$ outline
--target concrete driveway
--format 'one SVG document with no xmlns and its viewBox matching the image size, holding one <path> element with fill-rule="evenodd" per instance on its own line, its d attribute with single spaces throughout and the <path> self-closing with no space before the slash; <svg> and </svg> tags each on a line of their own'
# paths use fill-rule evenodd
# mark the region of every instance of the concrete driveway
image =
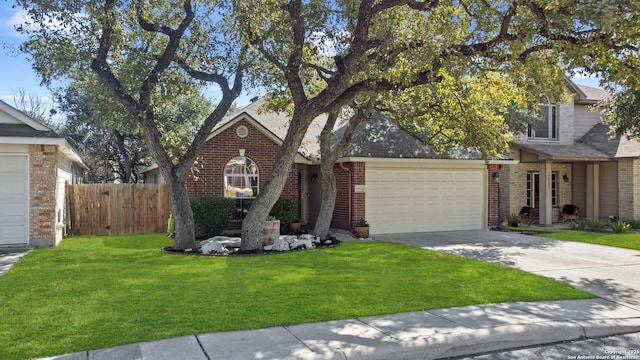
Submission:
<svg viewBox="0 0 640 360">
<path fill-rule="evenodd" d="M 395 242 L 444 252 L 518 268 L 530 272 L 564 281 L 604 299 L 639 310 L 640 310 L 640 251 L 575 242 L 561 241 L 516 233 L 484 230 L 486 231 L 459 231 L 382 235 L 374 236 L 374 240 Z"/>
</svg>

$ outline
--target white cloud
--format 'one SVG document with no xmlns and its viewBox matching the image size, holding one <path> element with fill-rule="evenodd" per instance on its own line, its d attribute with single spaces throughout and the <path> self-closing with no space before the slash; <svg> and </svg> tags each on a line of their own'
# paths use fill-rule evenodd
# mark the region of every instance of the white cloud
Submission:
<svg viewBox="0 0 640 360">
<path fill-rule="evenodd" d="M 29 20 L 29 17 L 26 11 L 22 9 L 9 9 L 8 12 L 10 12 L 10 16 L 6 18 L 2 18 L 2 20 L 0 23 L 0 29 L 4 37 L 5 36 L 15 38 L 24 39 L 26 36 L 16 31 L 16 27 L 20 26 Z"/>
</svg>

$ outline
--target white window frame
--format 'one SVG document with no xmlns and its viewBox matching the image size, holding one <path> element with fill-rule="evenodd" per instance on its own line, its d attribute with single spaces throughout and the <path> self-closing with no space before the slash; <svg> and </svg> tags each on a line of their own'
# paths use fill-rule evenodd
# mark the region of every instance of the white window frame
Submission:
<svg viewBox="0 0 640 360">
<path fill-rule="evenodd" d="M 538 204 L 535 203 L 535 188 L 536 184 L 535 177 L 536 174 L 539 182 L 540 180 L 539 172 L 527 172 L 526 179 L 526 185 L 525 189 L 526 193 L 526 206 L 534 208 L 538 207 Z M 551 202 L 552 207 L 558 207 L 559 191 L 559 172 L 553 171 L 551 174 Z M 538 184 L 538 190 L 540 185 Z"/>
<path fill-rule="evenodd" d="M 557 106 L 550 101 L 549 97 L 543 94 L 540 98 L 539 106 L 543 119 L 537 119 L 534 124 L 530 124 L 528 127 L 528 139 L 549 140 L 559 140 L 559 115 Z M 542 127 L 545 131 L 536 130 Z"/>
<path fill-rule="evenodd" d="M 259 191 L 259 170 L 257 164 L 251 159 L 243 156 L 239 156 L 228 161 L 224 168 L 223 173 L 224 188 L 225 190 L 224 196 L 230 198 L 255 198 Z M 251 189 L 251 194 L 241 195 L 247 193 L 242 191 L 234 192 L 234 196 L 230 196 L 231 194 L 226 190 L 230 187 L 235 188 L 244 188 Z M 255 166 L 255 172 L 251 172 L 251 166 Z M 233 172 L 228 172 L 231 166 Z"/>
</svg>

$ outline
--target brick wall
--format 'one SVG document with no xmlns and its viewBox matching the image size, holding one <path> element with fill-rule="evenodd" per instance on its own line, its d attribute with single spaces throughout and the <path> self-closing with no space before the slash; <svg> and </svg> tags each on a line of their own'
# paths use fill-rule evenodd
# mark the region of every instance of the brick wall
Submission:
<svg viewBox="0 0 640 360">
<path fill-rule="evenodd" d="M 190 197 L 217 196 L 224 196 L 224 184 L 223 171 L 227 162 L 236 157 L 240 156 L 239 149 L 245 149 L 245 157 L 250 158 L 258 165 L 260 190 L 263 187 L 274 163 L 275 158 L 280 147 L 271 139 L 254 127 L 247 121 L 241 120 L 211 139 L 203 146 L 193 172 L 187 179 L 187 189 Z M 297 167 L 295 163 L 291 169 L 284 189 L 281 196 L 289 197 L 298 202 L 298 186 Z M 249 129 L 248 135 L 242 139 L 236 134 L 236 130 L 242 124 Z"/>
<path fill-rule="evenodd" d="M 57 149 L 55 145 L 30 145 L 29 149 L 30 159 L 30 222 L 29 227 L 30 241 L 30 245 L 35 246 L 53 246 L 55 242 L 56 230 L 55 232 L 56 218 L 56 198 L 57 156 Z"/>
<path fill-rule="evenodd" d="M 620 219 L 627 220 L 640 218 L 640 186 L 635 186 L 636 184 L 640 184 L 640 160 L 634 159 L 626 159 L 618 161 L 618 191 L 619 213 Z"/>
<path fill-rule="evenodd" d="M 499 192 L 500 184 L 493 181 L 494 174 L 499 174 L 500 167 L 502 166 L 493 164 L 487 166 L 488 172 L 487 170 L 488 198 L 488 207 L 487 211 L 488 215 L 487 220 L 487 225 L 492 226 L 496 226 L 499 222 L 501 216 L 500 211 L 499 205 L 500 203 L 499 199 L 500 195 Z"/>
<path fill-rule="evenodd" d="M 359 219 L 365 216 L 365 193 L 355 193 L 354 188 L 357 185 L 365 185 L 365 163 L 360 162 L 356 163 L 345 163 L 341 164 L 348 170 L 343 169 L 338 163 L 334 167 L 334 173 L 336 177 L 337 196 L 331 226 L 338 229 L 351 230 L 352 225 Z M 349 179 L 351 179 L 351 189 L 349 189 Z M 349 210 L 349 205 L 351 205 L 351 213 Z"/>
</svg>

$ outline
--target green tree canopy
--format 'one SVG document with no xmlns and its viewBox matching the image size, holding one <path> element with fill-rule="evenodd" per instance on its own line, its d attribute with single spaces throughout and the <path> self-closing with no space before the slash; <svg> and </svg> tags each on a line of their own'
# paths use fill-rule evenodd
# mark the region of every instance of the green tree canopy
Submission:
<svg viewBox="0 0 640 360">
<path fill-rule="evenodd" d="M 113 114 L 112 122 L 128 132 L 142 131 L 147 149 L 159 167 L 168 185 L 176 224 L 176 247 L 183 249 L 195 246 L 193 218 L 185 185 L 185 179 L 207 137 L 216 123 L 220 121 L 241 91 L 247 51 L 229 18 L 231 3 L 224 1 L 201 2 L 181 1 L 127 1 L 109 0 L 99 1 L 73 0 L 20 0 L 16 2 L 27 11 L 32 22 L 20 28 L 29 36 L 21 49 L 32 56 L 34 69 L 38 72 L 45 84 L 52 85 L 56 82 L 67 82 L 71 86 L 78 86 L 89 69 L 98 77 L 109 95 L 95 100 L 101 109 Z M 210 104 L 201 101 L 206 92 L 215 88 L 220 100 L 202 116 Z M 176 140 L 190 135 L 187 142 Z M 190 118 L 200 115 L 199 119 Z"/>
<path fill-rule="evenodd" d="M 431 140 L 441 148 L 458 141 L 463 146 L 474 145 L 483 149 L 486 156 L 505 144 L 505 134 L 515 119 L 525 119 L 524 110 L 534 111 L 540 94 L 547 94 L 556 102 L 563 100 L 562 81 L 565 71 L 584 71 L 592 73 L 625 73 L 638 67 L 637 38 L 639 21 L 638 2 L 610 0 L 599 1 L 579 0 L 556 1 L 522 0 L 483 1 L 469 0 L 442 1 L 388 0 L 300 1 L 249 1 L 236 2 L 236 15 L 250 43 L 270 65 L 263 67 L 262 79 L 274 97 L 270 106 L 279 109 L 288 109 L 292 117 L 290 129 L 266 186 L 261 191 L 243 225 L 243 237 L 258 238 L 259 222 L 266 214 L 284 185 L 284 179 L 305 131 L 313 118 L 323 113 L 339 113 L 344 107 L 382 100 L 385 109 L 406 128 L 424 140 Z M 473 124 L 489 127 L 477 132 Z"/>
</svg>

